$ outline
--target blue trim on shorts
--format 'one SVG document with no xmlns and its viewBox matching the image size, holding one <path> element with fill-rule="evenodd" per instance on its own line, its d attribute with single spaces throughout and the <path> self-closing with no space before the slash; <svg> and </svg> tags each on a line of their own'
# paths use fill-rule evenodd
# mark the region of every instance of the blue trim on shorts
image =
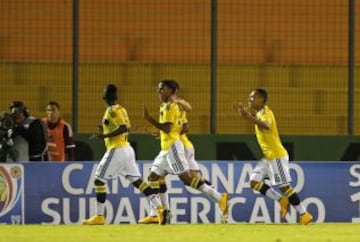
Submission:
<svg viewBox="0 0 360 242">
<path fill-rule="evenodd" d="M 283 167 L 281 163 L 281 160 L 280 159 L 276 159 L 276 164 L 280 174 L 282 181 L 282 183 L 288 182 L 286 180 L 286 178 Z"/>
<path fill-rule="evenodd" d="M 171 149 L 173 152 L 175 160 L 175 164 L 174 165 L 178 172 L 179 171 L 184 170 L 184 168 L 181 162 L 181 159 L 180 159 L 178 154 L 177 151 L 175 144 L 174 143 L 171 147 Z"/>
<path fill-rule="evenodd" d="M 109 167 L 109 165 L 111 162 L 113 156 L 115 152 L 115 149 L 111 149 L 110 151 L 109 149 L 109 155 L 106 160 L 104 165 L 103 166 L 99 175 L 100 178 L 104 178 L 106 172 L 108 167 Z"/>
</svg>

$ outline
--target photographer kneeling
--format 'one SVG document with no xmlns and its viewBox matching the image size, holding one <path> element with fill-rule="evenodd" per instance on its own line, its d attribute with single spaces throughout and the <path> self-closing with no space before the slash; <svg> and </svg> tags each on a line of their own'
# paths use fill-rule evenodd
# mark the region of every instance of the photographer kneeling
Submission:
<svg viewBox="0 0 360 242">
<path fill-rule="evenodd" d="M 15 123 L 16 123 L 16 127 L 12 135 L 13 142 L 13 146 L 9 156 L 12 161 L 47 161 L 47 129 L 44 123 L 39 119 L 30 116 L 29 112 L 27 108 L 22 101 L 14 101 L 10 107 L 10 111 Z"/>
</svg>

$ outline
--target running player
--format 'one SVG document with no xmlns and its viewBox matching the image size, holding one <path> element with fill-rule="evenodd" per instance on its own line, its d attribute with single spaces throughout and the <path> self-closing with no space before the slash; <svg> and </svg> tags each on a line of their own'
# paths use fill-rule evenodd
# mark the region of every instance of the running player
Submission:
<svg viewBox="0 0 360 242">
<path fill-rule="evenodd" d="M 180 98 L 175 94 L 171 96 L 171 100 L 179 105 L 182 110 L 181 113 L 182 130 L 180 134 L 180 141 L 184 144 L 185 156 L 189 164 L 189 169 L 192 176 L 196 177 L 200 177 L 206 184 L 212 186 L 212 184 L 207 180 L 203 178 L 197 161 L 195 159 L 195 151 L 192 142 L 188 138 L 186 134 L 189 130 L 189 124 L 186 116 L 186 112 L 192 112 L 192 106 L 185 100 Z M 147 224 L 158 223 L 158 218 L 156 210 L 151 208 L 148 216 L 139 220 L 138 223 L 141 224 Z M 165 192 L 159 193 L 163 204 L 169 204 L 169 201 L 165 179 L 165 176 L 160 178 L 159 182 Z M 227 215 L 223 214 L 222 219 L 225 223 Z M 168 220 L 167 223 L 171 223 Z"/>
<path fill-rule="evenodd" d="M 135 154 L 133 149 L 128 142 L 128 134 L 130 127 L 130 121 L 126 109 L 120 105 L 116 103 L 117 97 L 117 88 L 114 84 L 109 84 L 105 87 L 103 99 L 107 106 L 105 113 L 103 117 L 102 124 L 99 128 L 99 133 L 92 136 L 92 138 L 104 138 L 107 150 L 97 168 L 95 175 L 95 183 L 94 181 L 97 202 L 96 205 L 96 214 L 90 218 L 82 221 L 84 225 L 105 225 L 104 204 L 106 200 L 106 188 L 105 183 L 110 179 L 116 179 L 118 175 L 122 175 L 126 178 L 148 198 L 152 205 L 156 208 L 159 215 L 159 223 L 164 223 L 165 217 L 163 216 L 165 212 L 156 191 L 155 191 L 141 178 L 141 174 L 135 161 Z"/>
<path fill-rule="evenodd" d="M 167 210 L 167 215 L 170 215 L 169 204 L 166 191 L 167 189 L 165 182 L 163 178 L 166 174 L 176 174 L 184 184 L 200 191 L 204 193 L 217 202 L 218 202 L 224 217 L 227 217 L 228 211 L 228 197 L 227 193 L 221 194 L 205 183 L 201 177 L 195 176 L 191 173 L 189 163 L 185 155 L 184 146 L 180 139 L 180 135 L 183 129 L 182 120 L 182 111 L 179 104 L 174 102 L 171 97 L 175 94 L 178 88 L 177 82 L 170 80 L 165 80 L 159 83 L 159 95 L 162 102 L 160 109 L 160 113 L 159 122 L 154 119 L 149 113 L 145 106 L 144 109 L 144 118 L 154 126 L 160 130 L 161 151 L 155 159 L 152 166 L 148 179 L 153 187 L 158 189 L 165 209 Z"/>
<path fill-rule="evenodd" d="M 244 119 L 255 125 L 255 131 L 258 142 L 263 152 L 264 158 L 257 163 L 250 177 L 250 185 L 253 190 L 258 191 L 262 194 L 274 200 L 279 201 L 281 210 L 281 218 L 285 218 L 288 211 L 289 203 L 294 207 L 300 215 L 300 224 L 306 225 L 312 222 L 313 216 L 308 212 L 307 212 L 297 193 L 290 184 L 291 180 L 289 168 L 289 159 L 288 154 L 281 142 L 278 132 L 274 114 L 266 104 L 268 96 L 266 90 L 259 88 L 251 92 L 248 99 L 249 108 L 245 108 L 243 104 L 241 103 L 234 105 L 234 110 L 240 114 Z M 282 196 L 263 181 L 268 177 L 273 186 L 278 186 L 279 188 L 285 196 Z"/>
</svg>

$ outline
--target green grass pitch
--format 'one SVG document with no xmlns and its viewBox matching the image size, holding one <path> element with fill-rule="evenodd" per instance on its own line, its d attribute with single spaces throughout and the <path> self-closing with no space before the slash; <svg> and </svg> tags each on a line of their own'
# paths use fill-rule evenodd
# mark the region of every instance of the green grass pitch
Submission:
<svg viewBox="0 0 360 242">
<path fill-rule="evenodd" d="M 130 224 L 95 226 L 69 225 L 0 225 L 0 242 L 107 242 L 214 242 L 249 242 L 345 242 L 360 242 L 360 224 L 350 223 L 329 223 L 313 224 L 306 226 L 295 224 L 255 224 L 240 223 L 236 224 L 175 224 L 163 226 L 157 225 L 142 225 Z"/>
</svg>

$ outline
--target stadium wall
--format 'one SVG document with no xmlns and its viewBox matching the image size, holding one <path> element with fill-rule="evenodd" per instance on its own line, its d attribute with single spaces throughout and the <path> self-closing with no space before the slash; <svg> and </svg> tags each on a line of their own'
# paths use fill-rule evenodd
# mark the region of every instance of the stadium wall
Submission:
<svg viewBox="0 0 360 242">
<path fill-rule="evenodd" d="M 94 214 L 95 197 L 93 184 L 94 174 L 97 164 L 90 162 L 81 163 L 36 163 L 8 164 L 0 165 L 0 172 L 2 187 L 1 193 L 0 224 L 80 224 L 81 220 Z M 293 162 L 290 167 L 294 187 L 299 193 L 305 206 L 314 216 L 314 222 L 318 223 L 327 222 L 360 222 L 360 164 L 356 162 Z M 230 212 L 229 223 L 245 222 L 256 223 L 278 223 L 283 222 L 294 223 L 298 222 L 298 216 L 292 207 L 285 220 L 281 222 L 278 204 L 258 194 L 254 194 L 248 183 L 250 173 L 256 163 L 250 162 L 228 162 L 224 161 L 212 162 L 205 161 L 200 163 L 200 167 L 203 174 L 219 191 L 229 193 Z M 205 196 L 194 190 L 184 187 L 175 176 L 168 176 L 167 180 L 172 214 L 172 223 L 220 223 L 220 211 L 217 206 Z M 145 197 L 140 194 L 123 178 L 111 180 L 107 187 L 106 217 L 109 224 L 130 223 L 136 223 L 138 219 L 146 215 L 149 205 Z M 147 161 L 142 161 L 139 166 L 145 178 L 148 174 L 151 163 Z"/>
<path fill-rule="evenodd" d="M 240 118 L 231 108 L 235 102 L 246 102 L 250 90 L 257 87 L 264 87 L 269 93 L 269 105 L 275 113 L 281 134 L 288 135 L 348 135 L 348 97 L 349 93 L 347 75 L 348 69 L 346 65 L 310 65 L 262 64 L 234 64 L 218 65 L 217 72 L 217 97 L 216 102 L 211 99 L 210 66 L 203 64 L 156 64 L 124 62 L 113 62 L 109 63 L 88 63 L 79 65 L 79 76 L 76 113 L 78 118 L 77 132 L 82 133 L 93 132 L 97 124 L 101 120 L 104 109 L 102 98 L 103 87 L 110 82 L 115 83 L 119 88 L 119 101 L 128 111 L 133 126 L 140 127 L 147 127 L 148 123 L 142 117 L 142 105 L 146 104 L 152 114 L 158 113 L 159 100 L 155 91 L 159 80 L 166 78 L 178 80 L 181 86 L 180 95 L 191 103 L 194 111 L 188 115 L 192 134 L 210 134 L 211 106 L 216 104 L 216 134 L 253 134 L 253 127 Z M 49 100 L 56 100 L 61 104 L 62 117 L 71 122 L 74 116 L 72 93 L 73 84 L 71 63 L 0 63 L 2 99 L 0 101 L 0 111 L 6 111 L 13 100 L 21 99 L 29 107 L 31 114 L 37 117 L 45 116 L 46 106 Z M 354 135 L 360 135 L 360 107 L 358 98 L 360 93 L 360 82 L 356 81 L 354 92 L 355 96 L 354 105 Z M 356 80 L 360 80 L 360 65 L 356 69 Z M 135 133 L 145 133 L 141 129 Z"/>
</svg>

